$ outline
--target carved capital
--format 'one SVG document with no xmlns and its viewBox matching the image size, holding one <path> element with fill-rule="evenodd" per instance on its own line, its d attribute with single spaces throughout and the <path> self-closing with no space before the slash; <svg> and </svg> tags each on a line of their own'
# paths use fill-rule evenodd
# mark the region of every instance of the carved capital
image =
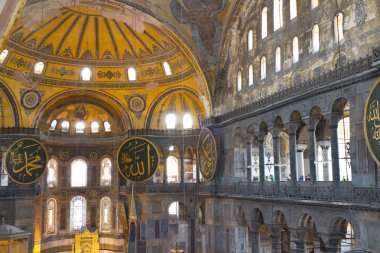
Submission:
<svg viewBox="0 0 380 253">
<path fill-rule="evenodd" d="M 304 119 L 303 120 L 309 132 L 310 131 L 315 131 L 315 129 L 321 118 L 319 117 L 308 117 Z"/>
<path fill-rule="evenodd" d="M 252 144 L 253 138 L 253 136 L 252 135 L 247 133 L 248 134 L 244 134 L 243 137 L 243 138 L 247 145 Z"/>
<path fill-rule="evenodd" d="M 267 131 L 259 131 L 258 138 L 259 142 L 263 142 L 265 139 L 266 134 L 267 136 Z"/>
<path fill-rule="evenodd" d="M 342 117 L 342 115 L 334 113 L 332 113 L 327 115 L 326 116 L 326 120 L 329 125 L 330 128 L 336 128 L 338 127 L 338 123 Z"/>
<path fill-rule="evenodd" d="M 272 138 L 279 138 L 280 136 L 281 131 L 282 133 L 282 128 L 277 127 L 273 127 L 269 129 L 269 131 L 272 135 Z"/>
<path fill-rule="evenodd" d="M 300 125 L 300 122 L 290 122 L 286 124 L 285 125 L 285 126 L 288 130 L 289 135 L 292 134 L 296 134 L 298 129 Z"/>
</svg>

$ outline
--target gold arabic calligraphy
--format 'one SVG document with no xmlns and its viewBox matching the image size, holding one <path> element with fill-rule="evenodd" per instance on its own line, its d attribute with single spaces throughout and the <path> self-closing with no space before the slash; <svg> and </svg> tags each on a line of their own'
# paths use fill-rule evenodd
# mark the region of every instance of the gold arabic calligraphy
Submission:
<svg viewBox="0 0 380 253">
<path fill-rule="evenodd" d="M 208 177 L 209 175 L 212 171 L 212 163 L 213 165 L 212 158 L 212 146 L 210 140 L 209 141 L 210 136 L 208 133 L 204 139 L 203 138 L 202 145 L 202 152 L 204 156 L 205 159 L 203 159 L 202 164 L 203 172 L 205 177 Z"/>
<path fill-rule="evenodd" d="M 374 129 L 373 130 L 372 138 L 377 141 L 380 141 L 380 104 L 379 100 L 374 100 L 369 106 L 369 108 L 367 116 L 367 122 L 372 122 L 373 124 Z"/>
<path fill-rule="evenodd" d="M 151 154 L 151 146 L 149 143 L 145 143 L 139 144 L 135 146 L 132 146 L 132 142 L 129 142 L 127 150 L 121 154 L 121 162 L 123 166 L 122 170 L 126 177 L 129 178 L 133 177 L 137 179 L 144 179 L 148 178 L 151 174 L 152 168 L 155 162 L 156 156 Z"/>
</svg>

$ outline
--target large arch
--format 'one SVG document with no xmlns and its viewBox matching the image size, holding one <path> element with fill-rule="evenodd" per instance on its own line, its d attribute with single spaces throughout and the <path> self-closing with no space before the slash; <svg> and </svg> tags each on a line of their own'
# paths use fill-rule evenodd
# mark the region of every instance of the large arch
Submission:
<svg viewBox="0 0 380 253">
<path fill-rule="evenodd" d="M 6 85 L 2 84 L 4 83 L 0 81 L 0 88 L 2 92 L 6 97 L 6 98 L 9 102 L 12 110 L 14 125 L 15 127 L 19 127 L 21 123 L 20 115 L 16 101 L 12 94 L 9 90 Z"/>
</svg>

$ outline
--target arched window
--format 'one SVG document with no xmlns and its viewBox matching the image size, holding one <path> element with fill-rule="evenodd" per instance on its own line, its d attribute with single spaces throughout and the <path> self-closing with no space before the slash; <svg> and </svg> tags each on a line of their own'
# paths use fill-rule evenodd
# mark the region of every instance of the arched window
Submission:
<svg viewBox="0 0 380 253">
<path fill-rule="evenodd" d="M 100 182 L 101 186 L 107 186 L 111 185 L 112 173 L 112 164 L 110 159 L 108 158 L 104 158 L 101 162 L 101 180 Z"/>
<path fill-rule="evenodd" d="M 105 197 L 101 199 L 100 204 L 100 231 L 103 232 L 110 232 L 111 226 L 112 220 L 111 222 L 112 212 L 111 214 L 112 210 L 111 201 L 109 197 Z"/>
<path fill-rule="evenodd" d="M 0 57 L 0 64 L 3 64 L 5 61 L 9 53 L 10 52 L 6 49 L 5 49 L 1 52 Z"/>
<path fill-rule="evenodd" d="M 135 68 L 131 67 L 129 68 L 128 69 L 128 77 L 129 81 L 136 81 L 137 79 L 137 73 Z"/>
<path fill-rule="evenodd" d="M 171 113 L 167 114 L 165 121 L 166 125 L 166 128 L 169 129 L 175 129 L 176 127 L 176 117 L 175 113 Z"/>
<path fill-rule="evenodd" d="M 168 62 L 164 62 L 163 64 L 164 70 L 166 75 L 168 76 L 172 75 L 171 67 L 170 66 Z"/>
<path fill-rule="evenodd" d="M 261 80 L 265 79 L 266 77 L 266 58 L 264 55 L 261 59 Z"/>
<path fill-rule="evenodd" d="M 46 230 L 48 235 L 52 234 L 56 234 L 56 228 L 57 220 L 56 216 L 57 212 L 57 205 L 55 199 L 49 199 L 47 203 L 47 210 L 46 214 L 47 214 L 46 220 L 47 228 Z"/>
<path fill-rule="evenodd" d="M 349 154 L 350 148 L 350 119 L 349 117 L 345 117 L 339 121 L 338 124 L 338 150 L 339 158 L 340 180 L 343 181 L 351 181 L 352 179 L 351 163 L 350 152 Z"/>
<path fill-rule="evenodd" d="M 293 54 L 292 52 L 293 59 L 293 63 L 297 63 L 299 60 L 299 48 L 298 37 L 294 37 L 293 39 L 292 48 Z"/>
<path fill-rule="evenodd" d="M 69 122 L 65 120 L 65 121 L 62 122 L 61 127 L 61 131 L 64 132 L 68 132 L 69 130 L 70 123 Z"/>
<path fill-rule="evenodd" d="M 281 70 L 281 51 L 280 47 L 278 47 L 276 48 L 275 57 L 275 71 L 278 72 Z"/>
<path fill-rule="evenodd" d="M 34 73 L 39 75 L 42 74 L 45 66 L 43 62 L 37 62 L 34 67 Z"/>
<path fill-rule="evenodd" d="M 90 68 L 88 67 L 84 67 L 81 71 L 81 77 L 83 81 L 89 81 L 91 80 L 92 72 Z"/>
<path fill-rule="evenodd" d="M 319 27 L 316 23 L 313 27 L 312 32 L 312 52 L 314 53 L 318 52 L 320 48 L 319 33 Z"/>
<path fill-rule="evenodd" d="M 176 216 L 178 219 L 179 215 L 179 202 L 174 202 L 172 203 L 171 203 L 168 209 L 168 212 L 170 216 Z"/>
<path fill-rule="evenodd" d="M 77 122 L 75 128 L 75 132 L 78 133 L 85 133 L 85 123 L 81 121 L 82 122 Z"/>
<path fill-rule="evenodd" d="M 290 0 L 290 20 L 296 17 L 297 15 L 297 0 Z"/>
<path fill-rule="evenodd" d="M 337 13 L 334 18 L 334 29 L 335 41 L 338 42 L 342 41 L 344 39 L 343 30 L 343 20 L 344 22 L 343 14 L 341 13 Z"/>
<path fill-rule="evenodd" d="M 87 186 L 87 162 L 81 159 L 75 159 L 71 164 L 71 187 L 83 187 Z"/>
<path fill-rule="evenodd" d="M 57 124 L 57 120 L 53 120 L 51 123 L 49 130 L 51 131 L 55 131 L 56 129 Z"/>
<path fill-rule="evenodd" d="M 240 91 L 242 87 L 242 80 L 241 71 L 238 71 L 237 80 L 237 91 Z"/>
<path fill-rule="evenodd" d="M 91 133 L 99 133 L 99 123 L 95 121 L 91 123 Z"/>
<path fill-rule="evenodd" d="M 186 129 L 191 129 L 193 126 L 193 122 L 192 117 L 189 113 L 185 113 L 187 114 L 184 114 L 183 119 L 183 128 Z"/>
<path fill-rule="evenodd" d="M 316 8 L 319 4 L 319 0 L 311 0 L 311 9 L 312 9 Z"/>
<path fill-rule="evenodd" d="M 262 11 L 261 20 L 261 31 L 262 39 L 266 38 L 267 36 L 267 7 L 264 7 Z"/>
<path fill-rule="evenodd" d="M 248 39 L 247 37 L 248 43 L 248 51 L 254 50 L 253 49 L 253 31 L 251 30 L 249 30 L 248 35 Z"/>
<path fill-rule="evenodd" d="M 253 73 L 254 75 L 253 70 L 253 65 L 249 65 L 249 69 L 248 73 L 249 71 L 248 76 L 248 80 L 249 86 L 253 85 L 253 76 L 254 78 Z"/>
<path fill-rule="evenodd" d="M 111 132 L 111 126 L 109 122 L 107 121 L 105 121 L 104 124 L 104 128 L 105 132 Z"/>
<path fill-rule="evenodd" d="M 166 161 L 167 169 L 167 182 L 175 182 L 175 183 L 179 182 L 178 171 L 178 159 L 173 156 L 169 156 Z"/>
<path fill-rule="evenodd" d="M 57 186 L 58 170 L 58 162 L 54 159 L 50 159 L 48 163 L 47 170 L 48 168 L 47 179 L 47 186 L 50 187 L 55 187 Z"/>
<path fill-rule="evenodd" d="M 283 1 L 281 0 L 274 0 L 273 5 L 274 3 L 273 12 L 274 30 L 275 31 L 283 26 Z"/>
<path fill-rule="evenodd" d="M 70 227 L 71 231 L 83 231 L 86 226 L 86 200 L 84 197 L 80 196 L 76 196 L 71 200 L 70 207 Z"/>
</svg>

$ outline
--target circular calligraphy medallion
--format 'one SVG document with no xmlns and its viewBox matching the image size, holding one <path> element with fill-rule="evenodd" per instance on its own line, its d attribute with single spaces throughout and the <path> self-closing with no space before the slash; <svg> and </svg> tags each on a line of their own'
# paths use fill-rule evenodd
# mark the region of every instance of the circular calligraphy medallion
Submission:
<svg viewBox="0 0 380 253">
<path fill-rule="evenodd" d="M 37 141 L 29 138 L 27 138 L 18 140 L 11 145 L 8 150 L 5 159 L 5 167 L 7 171 L 8 176 L 14 181 L 19 184 L 31 184 L 37 181 L 43 174 L 45 170 L 47 162 L 47 153 L 43 145 Z"/>
<path fill-rule="evenodd" d="M 217 158 L 217 148 L 215 139 L 211 131 L 207 128 L 202 128 L 198 139 L 197 152 L 198 162 L 201 174 L 206 181 L 212 180 L 216 172 Z"/>
<path fill-rule="evenodd" d="M 122 143 L 118 150 L 117 155 L 117 164 L 119 172 L 122 176 L 128 180 L 135 182 L 143 182 L 149 180 L 155 173 L 158 167 L 159 161 L 159 157 L 158 152 L 154 144 L 148 140 L 144 138 L 137 137 L 133 137 L 126 140 Z"/>
<path fill-rule="evenodd" d="M 367 98 L 365 106 L 363 119 L 364 125 L 364 133 L 368 149 L 370 152 L 372 157 L 380 167 L 380 79 L 378 79 L 370 91 Z"/>
<path fill-rule="evenodd" d="M 30 110 L 37 108 L 40 103 L 41 99 L 40 93 L 34 90 L 30 90 L 23 93 L 23 95 L 21 97 L 21 103 L 24 108 Z"/>
</svg>

